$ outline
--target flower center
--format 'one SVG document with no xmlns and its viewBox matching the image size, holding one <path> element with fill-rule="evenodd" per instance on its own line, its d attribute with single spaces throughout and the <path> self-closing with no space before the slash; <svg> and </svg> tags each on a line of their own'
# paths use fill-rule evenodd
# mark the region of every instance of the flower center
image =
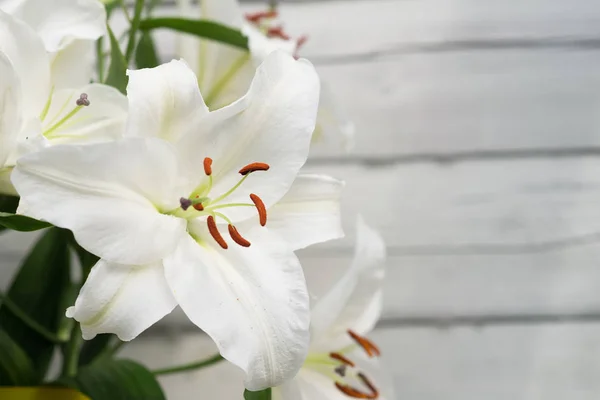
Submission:
<svg viewBox="0 0 600 400">
<path fill-rule="evenodd" d="M 292 40 L 292 37 L 285 32 L 283 26 L 279 25 L 272 25 L 273 20 L 278 17 L 278 11 L 273 9 L 254 13 L 250 13 L 245 15 L 246 20 L 255 26 L 268 37 L 281 39 L 287 41 Z M 301 48 L 307 41 L 308 37 L 304 35 L 296 39 L 296 47 L 294 52 L 294 56 L 297 60 L 299 57 L 298 53 Z"/>
<path fill-rule="evenodd" d="M 74 122 L 72 119 L 81 109 L 90 105 L 87 93 L 83 93 L 76 99 L 74 108 L 67 112 L 72 97 L 70 95 L 55 115 L 48 121 L 46 121 L 52 102 L 54 88 L 52 88 L 49 98 L 40 116 L 40 119 L 43 124 L 43 134 L 47 139 L 57 138 L 60 134 L 59 128 L 63 128 Z"/>
<path fill-rule="evenodd" d="M 228 223 L 228 231 L 232 240 L 239 245 L 245 247 L 250 247 L 251 243 L 241 235 L 230 219 L 225 215 L 217 210 L 234 207 L 255 207 L 259 217 L 259 222 L 261 226 L 265 226 L 267 222 L 267 212 L 264 203 L 260 197 L 254 193 L 248 194 L 252 203 L 227 203 L 226 199 L 237 190 L 252 173 L 260 171 L 268 171 L 270 167 L 267 163 L 255 162 L 247 165 L 240 169 L 239 173 L 242 177 L 233 187 L 223 194 L 214 199 L 208 197 L 213 186 L 212 165 L 212 159 L 207 157 L 203 163 L 204 172 L 208 178 L 208 184 L 204 184 L 200 186 L 188 197 L 184 197 L 180 198 L 180 207 L 170 213 L 179 217 L 187 219 L 192 219 L 203 215 L 207 216 L 207 223 L 208 231 L 216 242 L 224 249 L 228 249 L 228 244 L 221 234 L 216 223 L 217 218 L 220 218 Z"/>
<path fill-rule="evenodd" d="M 305 362 L 305 366 L 317 371 L 331 379 L 338 390 L 350 398 L 365 399 L 379 399 L 379 391 L 365 373 L 356 368 L 356 364 L 346 355 L 355 349 L 355 346 L 350 346 L 338 352 L 309 354 Z M 373 342 L 368 339 L 357 334 L 353 330 L 348 330 L 348 333 L 358 346 L 363 349 L 370 358 L 380 356 L 380 350 Z"/>
</svg>

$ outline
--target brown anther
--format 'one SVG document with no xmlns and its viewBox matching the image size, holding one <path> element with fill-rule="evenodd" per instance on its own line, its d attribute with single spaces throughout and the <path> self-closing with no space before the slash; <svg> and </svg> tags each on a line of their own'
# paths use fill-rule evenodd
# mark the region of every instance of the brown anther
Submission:
<svg viewBox="0 0 600 400">
<path fill-rule="evenodd" d="M 250 247 L 251 243 L 240 235 L 240 234 L 237 230 L 233 225 L 229 224 L 228 227 L 229 233 L 231 237 L 234 241 L 235 242 L 241 246 L 246 247 Z"/>
<path fill-rule="evenodd" d="M 380 349 L 373 342 L 366 338 L 359 335 L 352 330 L 348 330 L 347 332 L 357 344 L 361 346 L 368 355 L 371 358 L 375 356 L 377 357 L 381 355 Z"/>
<path fill-rule="evenodd" d="M 253 172 L 260 171 L 265 171 L 269 170 L 270 166 L 268 164 L 259 162 L 254 162 L 256 163 L 251 163 L 245 166 L 238 171 L 242 175 L 246 175 Z"/>
<path fill-rule="evenodd" d="M 246 20 L 253 23 L 257 23 L 264 19 L 269 18 L 274 18 L 278 16 L 278 12 L 275 10 L 267 10 L 269 11 L 264 11 L 252 13 L 249 13 L 245 15 Z"/>
<path fill-rule="evenodd" d="M 361 372 L 362 373 L 358 373 L 358 376 L 361 380 L 369 389 L 374 397 L 371 398 L 378 398 L 379 396 L 379 392 L 372 382 L 371 382 L 365 374 Z"/>
<path fill-rule="evenodd" d="M 300 57 L 299 52 L 308 39 L 309 38 L 305 35 L 300 37 L 296 40 L 296 48 L 293 56 L 297 61 Z"/>
<path fill-rule="evenodd" d="M 268 37 L 272 37 L 279 38 L 283 40 L 290 40 L 290 36 L 285 33 L 282 26 L 278 26 L 276 27 L 272 27 L 267 30 L 267 35 Z"/>
<path fill-rule="evenodd" d="M 267 213 L 266 208 L 261 198 L 255 194 L 250 194 L 250 197 L 256 208 L 258 212 L 259 216 L 259 221 L 261 226 L 265 226 L 267 222 Z"/>
<path fill-rule="evenodd" d="M 344 365 L 340 365 L 335 368 L 334 367 L 334 372 L 340 376 L 341 377 L 345 377 L 346 375 L 346 371 L 348 367 L 347 365 L 343 364 Z"/>
<path fill-rule="evenodd" d="M 201 204 L 203 203 L 196 203 L 198 204 L 193 204 L 192 207 L 198 211 L 203 211 L 204 209 L 203 205 Z"/>
<path fill-rule="evenodd" d="M 350 366 L 351 367 L 355 367 L 355 364 L 350 360 L 341 354 L 333 352 L 329 354 L 330 358 L 337 360 L 341 362 L 346 365 Z"/>
<path fill-rule="evenodd" d="M 366 393 L 359 390 L 349 385 L 342 384 L 338 382 L 335 382 L 335 386 L 343 393 L 348 396 L 352 398 L 363 399 L 376 399 L 380 396 L 378 392 L 370 393 Z"/>
<path fill-rule="evenodd" d="M 212 173 L 212 164 L 213 160 L 211 158 L 207 157 L 205 157 L 203 163 L 204 171 L 207 176 L 210 176 Z"/>
<path fill-rule="evenodd" d="M 229 247 L 221 235 L 218 229 L 215 221 L 213 216 L 211 215 L 212 216 L 208 216 L 207 221 L 208 230 L 217 243 L 224 249 L 226 249 Z"/>
</svg>

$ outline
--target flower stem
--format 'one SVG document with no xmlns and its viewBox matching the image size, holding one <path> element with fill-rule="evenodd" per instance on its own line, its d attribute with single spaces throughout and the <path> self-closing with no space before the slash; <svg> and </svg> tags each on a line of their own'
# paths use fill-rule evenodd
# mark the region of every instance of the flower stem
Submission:
<svg viewBox="0 0 600 400">
<path fill-rule="evenodd" d="M 0 292 L 0 300 L 7 309 L 18 318 L 25 324 L 46 339 L 51 342 L 57 344 L 65 343 L 68 340 L 58 336 L 48 330 L 43 326 L 34 320 L 30 317 L 18 306 L 14 303 L 4 294 Z"/>
<path fill-rule="evenodd" d="M 126 50 L 125 58 L 128 65 L 133 55 L 134 50 L 136 45 L 136 37 L 139 27 L 141 19 L 141 15 L 144 8 L 144 0 L 136 0 L 135 5 L 133 18 L 131 21 L 131 26 L 129 34 L 129 38 Z"/>
<path fill-rule="evenodd" d="M 79 362 L 79 357 L 82 346 L 82 342 L 83 340 L 79 324 L 75 322 L 71 331 L 71 335 L 69 341 L 63 348 L 63 365 L 61 377 L 71 377 L 76 375 Z"/>
<path fill-rule="evenodd" d="M 153 374 L 157 376 L 160 375 L 164 375 L 195 370 L 211 366 L 212 365 L 224 360 L 220 354 L 217 354 L 207 359 L 202 361 L 201 361 L 168 368 L 160 369 L 152 371 Z"/>
</svg>

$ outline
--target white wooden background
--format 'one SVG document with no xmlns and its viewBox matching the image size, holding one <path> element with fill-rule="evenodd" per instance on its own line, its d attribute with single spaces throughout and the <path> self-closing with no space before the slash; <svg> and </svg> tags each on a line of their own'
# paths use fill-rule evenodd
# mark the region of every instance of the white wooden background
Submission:
<svg viewBox="0 0 600 400">
<path fill-rule="evenodd" d="M 348 181 L 343 205 L 348 238 L 301 252 L 309 276 L 319 276 L 322 285 L 313 291 L 324 290 L 351 259 L 354 214 L 361 212 L 386 238 L 389 254 L 384 316 L 373 337 L 381 346 L 399 400 L 530 400 L 597 399 L 600 394 L 600 3 L 596 0 L 349 0 L 284 2 L 281 9 L 289 31 L 310 36 L 303 55 L 312 60 L 357 124 L 357 146 L 349 156 L 330 149 L 316 149 L 307 168 L 329 173 Z M 125 348 L 123 354 L 159 367 L 198 359 L 215 351 L 212 344 L 176 314 Z M 201 372 L 162 379 L 171 399 L 241 399 L 241 380 L 234 368 L 225 364 Z M 29 234 L 0 236 L 0 287 L 7 287 L 10 274 L 32 238 Z M 160 46 L 173 49 L 172 37 L 165 33 Z"/>
</svg>

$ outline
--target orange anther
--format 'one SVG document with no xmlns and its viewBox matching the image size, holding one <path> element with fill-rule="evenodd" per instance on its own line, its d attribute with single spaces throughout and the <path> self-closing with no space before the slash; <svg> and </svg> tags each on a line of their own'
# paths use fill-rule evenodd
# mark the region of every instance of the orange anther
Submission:
<svg viewBox="0 0 600 400">
<path fill-rule="evenodd" d="M 211 215 L 212 216 L 208 216 L 207 221 L 208 230 L 217 243 L 224 249 L 226 249 L 229 247 L 221 235 L 218 229 L 215 221 L 213 216 Z"/>
<path fill-rule="evenodd" d="M 275 10 L 267 10 L 269 11 L 264 11 L 253 13 L 249 13 L 245 15 L 246 20 L 250 22 L 257 23 L 264 19 L 269 18 L 274 18 L 278 16 L 278 12 Z"/>
<path fill-rule="evenodd" d="M 241 246 L 246 247 L 250 247 L 251 243 L 240 235 L 236 228 L 233 225 L 229 224 L 228 227 L 229 233 L 231 237 L 234 241 L 235 242 Z"/>
<path fill-rule="evenodd" d="M 381 354 L 380 349 L 372 342 L 368 339 L 359 335 L 351 330 L 347 330 L 348 333 L 357 343 L 359 345 L 365 350 L 369 357 L 380 356 Z"/>
<path fill-rule="evenodd" d="M 330 358 L 337 360 L 341 362 L 346 365 L 350 366 L 351 367 L 355 367 L 355 364 L 350 360 L 341 354 L 333 352 L 329 354 Z"/>
<path fill-rule="evenodd" d="M 203 203 L 196 203 L 198 204 L 193 204 L 193 208 L 197 210 L 198 211 L 203 211 L 204 209 L 203 205 L 201 204 Z"/>
<path fill-rule="evenodd" d="M 203 163 L 204 171 L 207 176 L 210 176 L 212 173 L 212 164 L 213 160 L 211 158 L 207 157 L 205 157 Z"/>
<path fill-rule="evenodd" d="M 250 194 L 250 197 L 254 204 L 258 212 L 259 216 L 259 221 L 261 226 L 265 226 L 267 222 L 267 213 L 266 208 L 261 198 L 255 194 Z"/>
<path fill-rule="evenodd" d="M 253 172 L 258 171 L 265 171 L 269 170 L 270 166 L 268 164 L 259 162 L 255 162 L 247 165 L 240 169 L 239 172 L 242 175 L 246 175 Z"/>
<path fill-rule="evenodd" d="M 342 384 L 338 382 L 335 382 L 335 386 L 343 393 L 348 396 L 352 398 L 363 399 L 377 399 L 380 395 L 377 393 L 365 393 L 349 385 Z"/>
<path fill-rule="evenodd" d="M 279 38 L 285 40 L 290 40 L 290 36 L 285 33 L 282 26 L 278 26 L 276 27 L 272 27 L 267 30 L 267 36 L 270 37 L 274 37 Z"/>
</svg>

